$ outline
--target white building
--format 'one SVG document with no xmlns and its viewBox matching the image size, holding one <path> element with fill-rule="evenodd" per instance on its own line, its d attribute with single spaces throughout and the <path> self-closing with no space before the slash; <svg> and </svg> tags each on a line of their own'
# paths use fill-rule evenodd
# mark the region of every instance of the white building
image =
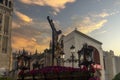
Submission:
<svg viewBox="0 0 120 80">
<path fill-rule="evenodd" d="M 114 56 L 115 64 L 115 75 L 119 73 L 120 73 L 120 56 Z"/>
<path fill-rule="evenodd" d="M 102 43 L 82 33 L 76 30 L 73 31 L 67 35 L 66 36 L 62 36 L 59 41 L 60 42 L 60 46 L 58 46 L 58 53 L 56 50 L 54 62 L 55 67 L 56 65 L 61 66 L 59 65 L 64 66 L 72 67 L 72 63 L 66 62 L 61 62 L 62 60 L 65 61 L 68 59 L 70 59 L 71 54 L 72 55 L 70 51 L 70 48 L 73 44 L 75 47 L 75 51 L 74 55 L 77 60 L 78 58 L 78 50 L 81 50 L 83 46 L 83 44 L 87 43 L 89 47 L 93 48 L 93 60 L 95 64 L 94 65 L 99 67 L 100 68 L 102 69 L 96 69 L 95 77 L 96 76 L 100 77 L 100 80 L 112 80 L 114 76 L 120 72 L 120 65 L 119 60 L 120 62 L 120 57 L 116 56 L 114 56 L 114 52 L 113 51 L 107 52 L 109 51 L 103 51 L 102 47 Z M 39 60 L 39 64 L 41 64 L 45 67 L 46 66 L 52 66 L 51 46 L 50 44 L 50 49 L 46 49 L 43 54 L 39 55 L 35 55 L 33 56 L 33 60 L 30 61 L 32 61 L 31 64 L 31 68 L 33 64 L 36 60 L 35 58 L 37 57 Z M 57 59 L 62 54 L 58 54 L 62 51 L 64 51 L 65 55 L 65 57 L 63 60 L 62 58 L 60 62 L 59 63 L 61 64 L 58 64 Z M 75 64 L 74 62 L 74 67 L 79 67 L 78 62 L 76 62 Z"/>
<path fill-rule="evenodd" d="M 105 68 L 104 66 L 105 72 L 105 80 L 112 80 L 115 76 L 117 74 L 120 72 L 120 62 L 119 64 L 120 60 L 120 56 L 115 56 L 113 51 L 111 49 L 108 53 L 108 51 L 104 51 L 104 56 L 103 61 L 104 59 L 104 64 Z"/>
<path fill-rule="evenodd" d="M 69 59 L 71 55 L 70 50 L 70 48 L 73 44 L 75 47 L 75 53 L 74 54 L 75 58 L 79 59 L 78 58 L 78 54 L 77 53 L 79 49 L 80 51 L 83 46 L 83 44 L 87 43 L 88 45 L 93 47 L 95 50 L 94 55 L 93 53 L 94 57 L 94 60 L 95 64 L 98 64 L 102 66 L 102 67 L 101 71 L 100 69 L 101 77 L 100 76 L 101 80 L 105 80 L 104 70 L 103 57 L 102 43 L 84 34 L 76 30 L 73 31 L 67 35 L 63 37 L 64 49 L 65 56 L 65 60 Z M 66 61 L 65 66 L 72 66 L 72 64 L 71 63 L 67 63 Z M 75 62 L 74 67 L 78 67 L 78 64 L 76 63 Z"/>
<path fill-rule="evenodd" d="M 2 68 L 9 70 L 11 65 L 10 66 L 11 57 L 10 59 L 11 55 L 11 29 L 12 19 L 13 5 L 13 0 L 0 0 L 0 68 L 4 69 Z"/>
<path fill-rule="evenodd" d="M 114 52 L 113 51 L 107 52 L 109 51 L 104 51 L 104 60 L 103 58 L 104 62 L 105 76 L 105 80 L 112 80 L 116 73 L 115 65 Z"/>
</svg>

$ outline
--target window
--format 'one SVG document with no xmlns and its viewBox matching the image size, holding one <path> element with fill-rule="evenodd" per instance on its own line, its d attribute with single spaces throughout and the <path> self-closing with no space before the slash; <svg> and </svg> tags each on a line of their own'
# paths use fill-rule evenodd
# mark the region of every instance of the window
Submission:
<svg viewBox="0 0 120 80">
<path fill-rule="evenodd" d="M 2 29 L 2 16 L 4 15 L 0 14 L 0 33 Z"/>
<path fill-rule="evenodd" d="M 100 64 L 100 57 L 99 52 L 96 48 L 92 46 L 88 46 L 88 47 L 93 49 L 93 60 L 95 63 L 96 64 Z"/>
<path fill-rule="evenodd" d="M 9 16 L 6 15 L 5 17 L 4 28 L 4 34 L 8 35 L 6 34 L 8 34 L 9 26 Z"/>
<path fill-rule="evenodd" d="M 7 7 L 8 3 L 8 0 L 5 0 L 5 4 Z"/>
<path fill-rule="evenodd" d="M 12 6 L 11 1 L 9 1 L 9 6 L 11 9 Z"/>
<path fill-rule="evenodd" d="M 7 53 L 8 40 L 8 38 L 7 37 L 3 37 L 2 44 L 2 53 Z"/>
<path fill-rule="evenodd" d="M 1 34 L 0 36 L 0 49 L 1 47 Z"/>
</svg>

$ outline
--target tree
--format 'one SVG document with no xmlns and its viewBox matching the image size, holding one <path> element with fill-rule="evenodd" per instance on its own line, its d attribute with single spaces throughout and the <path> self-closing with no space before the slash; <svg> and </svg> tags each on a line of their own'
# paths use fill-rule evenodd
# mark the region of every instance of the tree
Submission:
<svg viewBox="0 0 120 80">
<path fill-rule="evenodd" d="M 120 80 L 120 73 L 119 73 L 112 79 L 115 80 Z"/>
</svg>

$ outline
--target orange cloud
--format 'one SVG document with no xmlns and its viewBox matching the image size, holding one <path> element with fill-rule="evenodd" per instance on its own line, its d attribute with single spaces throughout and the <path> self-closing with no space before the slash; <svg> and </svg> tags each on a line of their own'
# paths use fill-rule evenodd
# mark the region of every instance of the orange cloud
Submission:
<svg viewBox="0 0 120 80">
<path fill-rule="evenodd" d="M 20 28 L 22 26 L 18 24 L 14 21 L 12 21 L 12 29 L 16 28 Z"/>
<path fill-rule="evenodd" d="M 103 12 L 97 15 L 94 16 L 96 17 L 100 17 L 104 18 L 108 16 L 109 16 L 111 15 L 106 12 Z"/>
<path fill-rule="evenodd" d="M 78 18 L 76 22 L 75 17 L 71 18 L 75 21 L 72 26 L 73 27 L 69 27 L 63 32 L 67 32 L 64 34 L 67 34 L 76 28 L 78 29 L 76 30 L 78 30 L 86 34 L 87 34 L 93 31 L 101 28 L 102 26 L 103 28 L 103 25 L 108 21 L 106 19 L 100 20 L 93 19 L 89 17 L 84 17 L 82 21 L 81 19 L 80 22 Z"/>
<path fill-rule="evenodd" d="M 32 18 L 31 18 L 28 16 L 20 12 L 15 10 L 15 13 L 18 18 L 23 21 L 28 23 L 31 22 L 32 22 Z"/>
<path fill-rule="evenodd" d="M 60 9 L 64 9 L 66 4 L 68 3 L 72 3 L 76 1 L 74 0 L 19 0 L 23 3 L 31 5 L 29 4 L 32 4 L 42 6 L 49 6 L 53 8 L 56 12 L 59 12 Z"/>
<path fill-rule="evenodd" d="M 45 39 L 43 42 L 43 44 L 39 44 L 37 43 L 35 38 L 28 39 L 23 37 L 17 36 L 13 36 L 12 39 L 12 48 L 15 50 L 20 50 L 18 49 L 22 50 L 24 48 L 29 51 L 32 52 L 34 52 L 36 49 L 40 52 L 47 48 L 48 48 L 49 44 L 46 43 L 50 41 L 50 38 Z M 41 42 L 42 42 L 42 41 L 41 40 Z"/>
<path fill-rule="evenodd" d="M 78 26 L 78 30 L 79 30 L 84 33 L 86 34 L 98 29 L 99 29 L 108 21 L 106 20 L 102 20 L 96 23 L 92 23 L 87 26 L 82 25 L 84 26 Z"/>
<path fill-rule="evenodd" d="M 27 49 L 27 50 L 32 52 L 36 50 L 37 48 L 39 52 L 43 51 L 44 49 L 48 48 L 50 39 L 49 35 L 50 36 L 51 34 L 49 33 L 51 33 L 49 24 L 48 23 L 48 22 L 33 21 L 29 23 L 24 22 L 21 20 L 14 20 L 12 23 L 12 47 L 13 51 L 17 50 L 21 49 L 20 50 L 24 48 Z M 33 27 L 34 26 L 36 27 Z"/>
</svg>

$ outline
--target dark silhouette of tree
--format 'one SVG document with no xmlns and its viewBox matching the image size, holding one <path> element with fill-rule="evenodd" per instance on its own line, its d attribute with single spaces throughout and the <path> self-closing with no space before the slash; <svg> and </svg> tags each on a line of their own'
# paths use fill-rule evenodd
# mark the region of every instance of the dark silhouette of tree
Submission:
<svg viewBox="0 0 120 80">
<path fill-rule="evenodd" d="M 120 73 L 119 73 L 112 79 L 115 80 L 120 80 Z"/>
</svg>

